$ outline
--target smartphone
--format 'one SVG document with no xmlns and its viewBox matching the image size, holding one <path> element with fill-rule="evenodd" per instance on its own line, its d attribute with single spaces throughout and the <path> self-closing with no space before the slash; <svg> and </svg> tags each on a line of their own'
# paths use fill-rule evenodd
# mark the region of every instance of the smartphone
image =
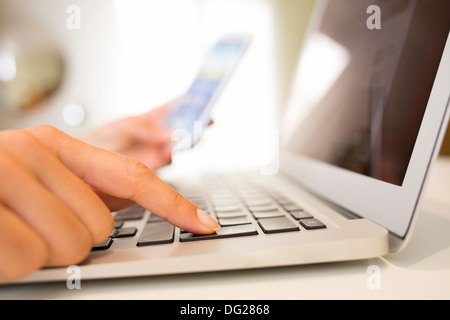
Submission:
<svg viewBox="0 0 450 320">
<path fill-rule="evenodd" d="M 211 121 L 211 112 L 219 97 L 250 44 L 251 38 L 250 34 L 231 34 L 223 37 L 214 45 L 206 56 L 196 77 L 186 93 L 181 97 L 170 107 L 164 123 L 167 128 L 175 133 L 174 137 L 173 149 L 183 149 L 192 147 L 200 137 L 203 130 Z"/>
</svg>

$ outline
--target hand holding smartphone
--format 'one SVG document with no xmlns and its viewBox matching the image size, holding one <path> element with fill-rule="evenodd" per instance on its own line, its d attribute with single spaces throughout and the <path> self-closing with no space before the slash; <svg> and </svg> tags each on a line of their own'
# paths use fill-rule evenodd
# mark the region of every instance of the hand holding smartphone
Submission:
<svg viewBox="0 0 450 320">
<path fill-rule="evenodd" d="M 171 106 L 167 116 L 164 120 L 165 127 L 179 133 L 174 145 L 174 150 L 184 149 L 192 147 L 200 137 L 199 134 L 203 130 L 193 130 L 198 126 L 205 127 L 211 122 L 211 112 L 216 102 L 242 58 L 251 41 L 251 36 L 248 34 L 230 34 L 222 38 L 215 44 L 206 57 L 197 76 L 186 93 Z"/>
</svg>

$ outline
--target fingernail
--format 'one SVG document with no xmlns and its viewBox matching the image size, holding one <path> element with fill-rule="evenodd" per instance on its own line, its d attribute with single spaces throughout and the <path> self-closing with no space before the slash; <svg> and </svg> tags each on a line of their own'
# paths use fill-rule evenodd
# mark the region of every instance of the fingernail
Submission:
<svg viewBox="0 0 450 320">
<path fill-rule="evenodd" d="M 203 211 L 199 209 L 198 208 L 197 213 L 198 217 L 201 222 L 206 226 L 211 229 L 215 231 L 217 231 L 221 229 L 221 227 L 213 218 Z"/>
</svg>

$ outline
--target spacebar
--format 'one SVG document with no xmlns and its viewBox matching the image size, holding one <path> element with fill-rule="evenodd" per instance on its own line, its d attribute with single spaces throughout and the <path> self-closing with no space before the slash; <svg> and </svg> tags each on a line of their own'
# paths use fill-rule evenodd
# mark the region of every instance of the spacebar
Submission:
<svg viewBox="0 0 450 320">
<path fill-rule="evenodd" d="M 207 240 L 227 238 L 236 237 L 248 236 L 257 235 L 258 233 L 255 227 L 251 223 L 246 225 L 241 225 L 225 227 L 213 234 L 203 235 L 197 235 L 190 233 L 184 233 L 180 234 L 180 242 L 196 241 L 203 240 Z"/>
</svg>

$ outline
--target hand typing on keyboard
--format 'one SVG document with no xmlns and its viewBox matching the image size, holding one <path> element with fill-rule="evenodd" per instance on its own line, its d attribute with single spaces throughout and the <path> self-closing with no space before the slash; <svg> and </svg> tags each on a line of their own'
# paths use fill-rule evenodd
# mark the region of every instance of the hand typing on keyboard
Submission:
<svg viewBox="0 0 450 320">
<path fill-rule="evenodd" d="M 109 206 L 116 208 L 117 203 L 130 205 L 135 202 L 184 230 L 197 234 L 210 234 L 221 228 L 215 221 L 162 181 L 143 163 L 84 143 L 48 126 L 39 126 L 27 129 L 3 131 L 0 134 L 0 282 L 8 281 L 20 278 L 42 267 L 49 266 L 63 266 L 80 263 L 89 253 L 94 245 L 104 241 L 115 227 Z"/>
</svg>

